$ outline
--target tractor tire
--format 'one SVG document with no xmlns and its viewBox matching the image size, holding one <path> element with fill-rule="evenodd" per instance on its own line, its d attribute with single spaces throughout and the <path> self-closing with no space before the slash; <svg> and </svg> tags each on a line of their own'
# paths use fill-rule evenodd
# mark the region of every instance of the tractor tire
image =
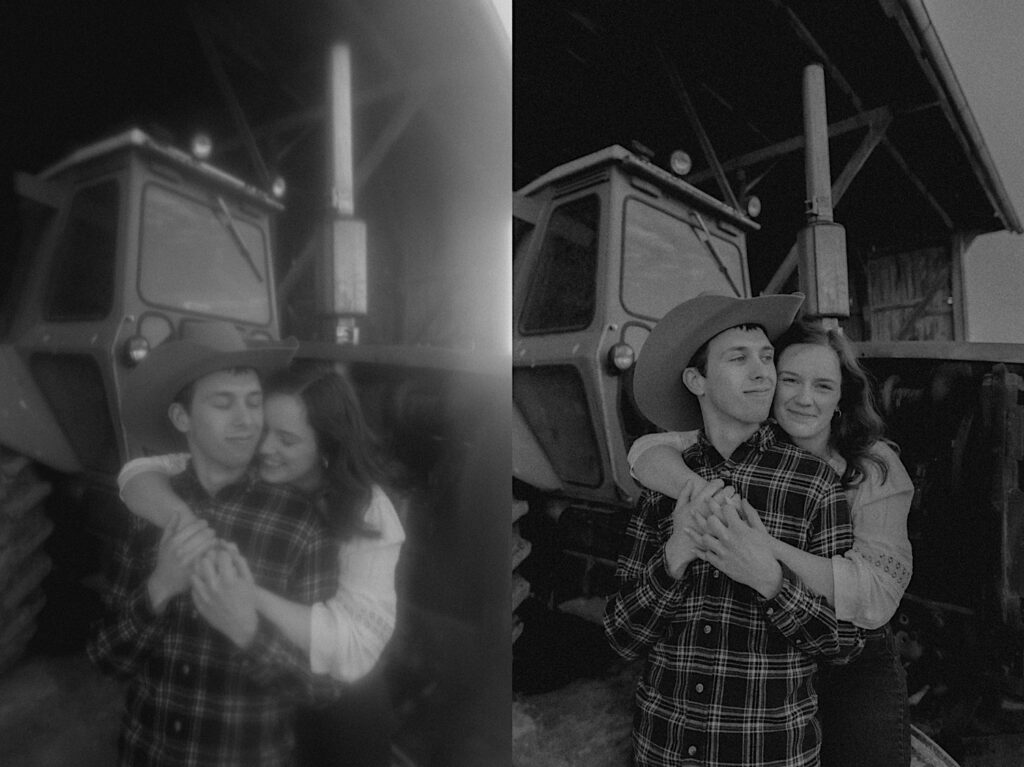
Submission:
<svg viewBox="0 0 1024 767">
<path fill-rule="evenodd" d="M 529 507 L 526 501 L 514 499 L 512 503 L 512 520 L 511 557 L 512 573 L 511 596 L 513 616 L 512 639 L 513 645 L 522 633 L 524 624 L 515 612 L 530 593 L 530 587 L 528 581 L 517 572 L 517 568 L 529 554 L 531 549 L 531 544 L 519 534 L 518 520 L 527 513 Z"/>
<path fill-rule="evenodd" d="M 31 461 L 23 456 L 6 451 L 0 451 L 0 673 L 6 671 L 21 658 L 36 630 L 36 618 L 45 603 L 41 585 L 53 564 L 41 547 L 54 528 L 42 507 L 52 488 L 50 484 L 38 479 Z"/>
</svg>

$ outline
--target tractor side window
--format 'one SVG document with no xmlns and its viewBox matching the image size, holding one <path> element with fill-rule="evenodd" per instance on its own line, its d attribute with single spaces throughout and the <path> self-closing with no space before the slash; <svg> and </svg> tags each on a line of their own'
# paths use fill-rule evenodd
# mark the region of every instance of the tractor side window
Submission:
<svg viewBox="0 0 1024 767">
<path fill-rule="evenodd" d="M 50 321 L 79 321 L 104 319 L 110 312 L 113 304 L 118 222 L 118 184 L 114 179 L 80 190 L 72 200 L 67 221 L 59 243 L 50 278 L 49 290 L 45 310 L 45 318 Z"/>
<path fill-rule="evenodd" d="M 744 296 L 745 284 L 741 251 L 733 242 L 712 235 L 710 241 L 704 230 L 637 199 L 628 199 L 625 208 L 625 226 L 623 238 L 622 281 L 621 286 L 623 306 L 633 315 L 657 320 L 681 302 L 705 292 Z"/>
<path fill-rule="evenodd" d="M 587 328 L 592 320 L 595 308 L 597 256 L 597 234 L 600 206 L 597 196 L 588 196 L 570 202 L 558 208 L 551 214 L 533 278 L 531 282 L 520 323 L 522 334 L 546 332 L 565 332 Z"/>
</svg>

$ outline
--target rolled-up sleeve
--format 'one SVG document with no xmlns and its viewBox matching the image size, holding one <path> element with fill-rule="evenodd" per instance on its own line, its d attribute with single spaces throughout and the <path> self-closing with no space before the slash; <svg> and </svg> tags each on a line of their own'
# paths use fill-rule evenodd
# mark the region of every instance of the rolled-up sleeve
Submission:
<svg viewBox="0 0 1024 767">
<path fill-rule="evenodd" d="M 130 460 L 122 468 L 117 477 L 118 490 L 122 492 L 128 481 L 141 474 L 150 473 L 160 473 L 170 476 L 179 474 L 185 470 L 188 464 L 189 454 L 185 453 L 147 456 Z"/>
<path fill-rule="evenodd" d="M 634 470 L 637 462 L 645 451 L 655 446 L 664 445 L 672 448 L 681 453 L 690 446 L 696 443 L 698 432 L 695 430 L 686 432 L 662 432 L 643 435 L 637 438 L 630 447 L 627 456 L 631 476 L 636 479 Z"/>
<path fill-rule="evenodd" d="M 338 592 L 330 599 L 313 605 L 311 615 L 310 665 L 313 673 L 324 673 L 343 681 L 355 681 L 374 669 L 394 631 L 396 610 L 395 572 L 405 535 L 394 506 L 380 488 L 375 489 L 365 517 L 366 525 L 380 533 L 377 537 L 359 536 L 342 544 L 338 552 L 340 573 Z"/>
</svg>

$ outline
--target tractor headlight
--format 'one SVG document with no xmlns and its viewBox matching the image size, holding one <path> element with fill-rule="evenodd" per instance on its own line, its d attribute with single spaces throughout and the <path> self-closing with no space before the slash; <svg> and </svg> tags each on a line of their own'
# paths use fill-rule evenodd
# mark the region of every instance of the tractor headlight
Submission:
<svg viewBox="0 0 1024 767">
<path fill-rule="evenodd" d="M 283 176 L 277 175 L 272 182 L 271 192 L 274 198 L 280 200 L 284 198 L 287 191 L 287 185 Z"/>
<path fill-rule="evenodd" d="M 192 137 L 190 149 L 193 156 L 200 161 L 206 161 L 212 156 L 212 138 L 208 133 L 202 132 L 198 132 Z"/>
<path fill-rule="evenodd" d="M 686 176 L 692 168 L 692 159 L 684 150 L 676 150 L 671 153 L 669 162 L 672 172 L 681 177 Z"/>
<path fill-rule="evenodd" d="M 147 339 L 139 334 L 126 339 L 123 348 L 124 361 L 129 367 L 133 367 L 137 365 L 146 358 L 150 350 L 150 345 Z"/>
<path fill-rule="evenodd" d="M 609 364 L 613 372 L 620 373 L 629 370 L 635 362 L 636 355 L 633 347 L 626 343 L 620 342 L 613 345 L 610 349 L 608 355 Z"/>
</svg>

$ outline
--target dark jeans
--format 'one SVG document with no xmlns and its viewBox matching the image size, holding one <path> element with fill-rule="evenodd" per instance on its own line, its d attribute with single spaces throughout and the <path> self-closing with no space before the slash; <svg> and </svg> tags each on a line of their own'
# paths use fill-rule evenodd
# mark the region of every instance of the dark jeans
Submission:
<svg viewBox="0 0 1024 767">
<path fill-rule="evenodd" d="M 385 681 L 378 670 L 352 685 L 336 703 L 322 708 L 303 708 L 299 710 L 296 721 L 297 763 L 300 767 L 387 767 L 390 763 L 390 737 L 393 724 L 393 712 Z"/>
<path fill-rule="evenodd" d="M 869 633 L 864 651 L 855 661 L 845 666 L 820 665 L 818 678 L 819 714 L 823 733 L 821 755 L 821 767 L 904 767 L 910 763 L 910 727 L 905 673 L 899 656 L 891 629 L 887 626 Z"/>
</svg>

